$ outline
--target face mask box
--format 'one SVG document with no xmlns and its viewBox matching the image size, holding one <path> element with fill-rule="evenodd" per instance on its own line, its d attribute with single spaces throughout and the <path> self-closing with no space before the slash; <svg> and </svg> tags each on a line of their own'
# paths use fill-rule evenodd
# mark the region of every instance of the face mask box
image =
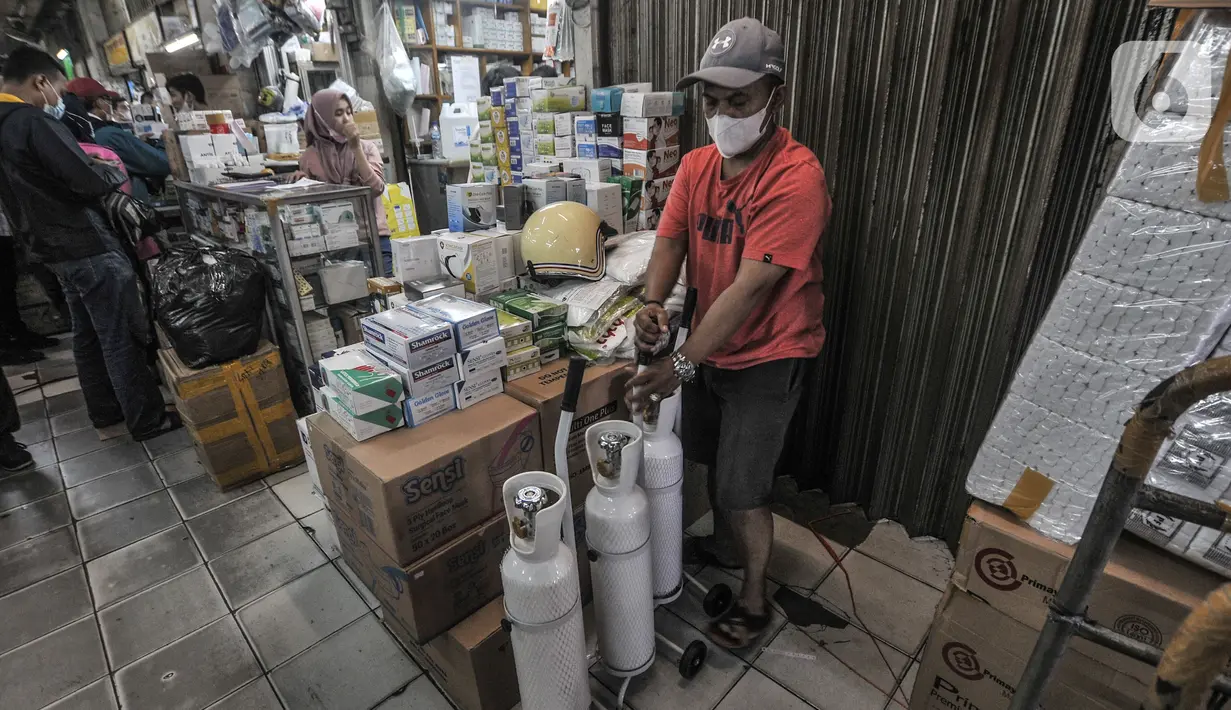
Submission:
<svg viewBox="0 0 1231 710">
<path fill-rule="evenodd" d="M 425 316 L 400 308 L 365 317 L 361 322 L 365 344 L 372 350 L 387 354 L 395 361 L 405 367 L 419 367 L 430 364 L 451 356 L 457 352 L 453 329 L 449 323 L 431 316 Z"/>
<path fill-rule="evenodd" d="M 447 185 L 447 206 L 449 227 L 452 232 L 462 232 L 492 228 L 496 223 L 496 185 L 486 184 L 467 183 Z"/>
<path fill-rule="evenodd" d="M 560 113 L 554 115 L 554 134 L 557 136 L 568 136 L 574 134 L 574 122 L 576 114 L 570 113 Z"/>
<path fill-rule="evenodd" d="M 599 157 L 598 144 L 595 142 L 578 141 L 575 145 L 575 149 L 576 157 L 582 159 L 596 159 Z"/>
<path fill-rule="evenodd" d="M 562 179 L 554 177 L 547 178 L 529 178 L 523 179 L 522 185 L 526 192 L 527 203 L 535 210 L 541 209 L 547 205 L 567 200 L 567 187 Z"/>
<path fill-rule="evenodd" d="M 535 113 L 532 120 L 535 134 L 541 136 L 555 136 L 556 117 L 559 115 L 569 115 L 567 114 L 543 113 Z"/>
<path fill-rule="evenodd" d="M 499 327 L 494 307 L 451 296 L 438 296 L 418 302 L 409 304 L 408 309 L 423 316 L 438 318 L 452 324 L 459 350 L 463 351 L 499 335 Z"/>
<path fill-rule="evenodd" d="M 613 86 L 593 89 L 591 92 L 591 110 L 598 112 L 619 112 L 621 108 L 621 102 L 624 91 L 623 87 Z"/>
<path fill-rule="evenodd" d="M 523 171 L 525 178 L 537 178 L 544 177 L 552 173 L 556 173 L 562 171 L 562 163 L 558 161 L 543 160 L 541 161 L 534 161 L 526 164 Z"/>
<path fill-rule="evenodd" d="M 595 115 L 591 113 L 578 113 L 573 115 L 573 132 L 579 141 L 586 141 L 593 142 L 597 135 L 597 123 Z"/>
<path fill-rule="evenodd" d="M 622 232 L 624 223 L 623 214 L 623 194 L 620 186 L 615 183 L 591 183 L 586 185 L 586 204 L 605 222 L 610 226 Z"/>
<path fill-rule="evenodd" d="M 618 160 L 622 161 L 623 157 L 623 138 L 613 138 L 601 137 L 597 139 L 597 154 L 600 159 Z M 617 167 L 613 163 L 613 170 Z"/>
<path fill-rule="evenodd" d="M 564 172 L 577 174 L 587 183 L 604 183 L 611 175 L 611 168 L 610 161 L 606 159 L 586 159 L 576 158 L 562 161 L 562 168 Z"/>
<path fill-rule="evenodd" d="M 586 204 L 586 181 L 579 177 L 562 177 L 561 180 L 565 183 L 566 189 L 566 200 L 582 204 Z"/>
<path fill-rule="evenodd" d="M 535 89 L 530 92 L 533 112 L 573 112 L 585 110 L 586 101 L 586 87 L 574 86 L 555 88 Z"/>
<path fill-rule="evenodd" d="M 493 239 L 485 231 L 481 234 L 477 232 L 463 233 L 452 232 L 436 236 L 438 262 L 442 271 L 449 276 L 459 280 L 463 283 L 467 293 L 478 295 L 489 293 L 498 289 L 500 280 L 500 268 L 496 245 Z"/>
<path fill-rule="evenodd" d="M 550 135 L 544 135 L 540 134 L 536 136 L 534 143 L 536 156 L 545 156 L 556 157 L 556 146 L 555 137 Z"/>
<path fill-rule="evenodd" d="M 625 93 L 622 99 L 620 113 L 625 117 L 645 117 L 668 116 L 673 115 L 674 95 L 679 92 L 647 92 L 645 93 Z"/>
<path fill-rule="evenodd" d="M 624 176 L 639 178 L 646 180 L 655 180 L 675 175 L 679 167 L 680 155 L 680 146 L 674 146 L 655 150 L 642 151 L 625 149 L 623 172 Z"/>
<path fill-rule="evenodd" d="M 596 135 L 600 138 L 622 138 L 623 134 L 623 117 L 617 113 L 595 113 Z"/>
<path fill-rule="evenodd" d="M 621 186 L 623 200 L 623 215 L 626 222 L 633 221 L 632 229 L 627 231 L 636 231 L 636 222 L 642 201 L 642 195 L 644 182 L 640 179 L 621 175 L 615 175 L 607 181 Z"/>
<path fill-rule="evenodd" d="M 669 194 L 676 177 L 673 176 L 643 183 L 641 211 L 660 209 L 665 208 Z"/>
<path fill-rule="evenodd" d="M 495 245 L 494 250 L 497 267 L 497 280 L 502 283 L 516 276 L 515 267 L 516 255 L 515 257 L 514 233 L 512 232 L 494 229 L 471 233 L 476 236 L 490 238 Z"/>
<path fill-rule="evenodd" d="M 623 137 L 625 149 L 644 150 L 658 149 L 679 145 L 679 118 L 669 116 L 648 118 L 630 117 L 625 119 L 623 123 L 624 129 Z"/>
<path fill-rule="evenodd" d="M 574 157 L 575 153 L 574 146 L 574 137 L 570 135 L 566 136 L 556 136 L 554 139 L 554 156 L 559 159 Z"/>
</svg>

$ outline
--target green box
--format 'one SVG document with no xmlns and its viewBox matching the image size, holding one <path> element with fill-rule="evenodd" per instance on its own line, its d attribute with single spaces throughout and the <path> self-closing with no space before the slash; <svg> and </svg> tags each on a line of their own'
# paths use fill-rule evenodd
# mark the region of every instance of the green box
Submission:
<svg viewBox="0 0 1231 710">
<path fill-rule="evenodd" d="M 564 304 L 521 289 L 517 289 L 496 294 L 490 298 L 491 305 L 499 309 L 528 320 L 535 330 L 558 323 L 563 323 L 567 320 L 568 306 Z"/>
</svg>

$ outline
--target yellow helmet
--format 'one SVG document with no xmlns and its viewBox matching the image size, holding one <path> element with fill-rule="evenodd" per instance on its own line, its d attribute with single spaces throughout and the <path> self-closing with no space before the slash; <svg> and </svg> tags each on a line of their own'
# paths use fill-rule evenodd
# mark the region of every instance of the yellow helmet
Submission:
<svg viewBox="0 0 1231 710">
<path fill-rule="evenodd" d="M 521 234 L 521 253 L 531 275 L 535 277 L 571 277 L 598 281 L 605 273 L 605 230 L 601 219 L 592 209 L 578 202 L 563 201 L 550 204 L 534 212 L 526 221 Z"/>
</svg>

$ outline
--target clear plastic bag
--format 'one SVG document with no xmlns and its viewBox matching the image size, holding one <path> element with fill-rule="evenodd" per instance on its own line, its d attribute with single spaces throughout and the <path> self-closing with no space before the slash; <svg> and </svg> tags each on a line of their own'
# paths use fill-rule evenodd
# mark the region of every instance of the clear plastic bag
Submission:
<svg viewBox="0 0 1231 710">
<path fill-rule="evenodd" d="M 382 3 L 376 14 L 376 27 L 372 41 L 365 47 L 369 55 L 378 65 L 382 86 L 391 105 L 399 115 L 407 115 L 412 109 L 415 97 L 419 89 L 416 73 L 413 69 L 390 10 L 388 3 Z"/>
</svg>

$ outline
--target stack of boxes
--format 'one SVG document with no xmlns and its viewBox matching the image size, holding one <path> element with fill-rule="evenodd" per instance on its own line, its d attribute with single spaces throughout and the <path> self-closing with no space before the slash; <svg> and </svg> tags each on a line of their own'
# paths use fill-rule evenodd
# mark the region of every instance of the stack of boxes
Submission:
<svg viewBox="0 0 1231 710">
<path fill-rule="evenodd" d="M 623 177 L 642 181 L 640 202 L 626 203 L 626 208 L 637 206 L 637 229 L 653 231 L 657 226 L 681 158 L 679 117 L 683 112 L 683 94 L 679 92 L 640 92 L 628 93 L 622 97 L 620 112 L 623 120 Z M 630 184 L 627 197 L 632 197 L 636 186 Z M 626 216 L 631 215 L 631 208 Z"/>
<path fill-rule="evenodd" d="M 521 376 L 534 371 L 533 356 L 537 356 L 537 365 L 544 365 L 560 358 L 565 348 L 567 329 L 568 306 L 524 290 L 510 290 L 492 296 L 491 303 L 498 309 L 529 322 L 531 335 L 531 348 L 537 353 L 523 352 L 526 348 L 509 352 L 510 368 L 525 367 L 524 371 L 518 370 Z M 512 324 L 509 331 L 524 336 L 525 328 Z"/>
<path fill-rule="evenodd" d="M 546 48 L 547 20 L 546 16 L 530 13 L 529 17 L 529 21 L 531 33 L 531 51 L 535 54 L 542 54 Z"/>
<path fill-rule="evenodd" d="M 525 40 L 522 23 L 516 12 L 503 11 L 498 17 L 495 7 L 470 7 L 470 13 L 463 17 L 463 46 L 467 47 L 514 51 L 525 51 Z"/>
<path fill-rule="evenodd" d="M 471 181 L 496 184 L 498 180 L 497 148 L 492 119 L 493 101 L 491 97 L 480 97 L 477 101 L 478 117 L 478 130 L 470 138 Z"/>
<path fill-rule="evenodd" d="M 435 30 L 435 44 L 443 46 L 458 46 L 455 28 L 453 24 L 452 17 L 456 5 L 450 0 L 433 0 L 432 4 L 433 26 Z"/>
<path fill-rule="evenodd" d="M 495 148 L 497 173 L 499 184 L 503 186 L 513 185 L 513 169 L 515 164 L 519 174 L 521 169 L 520 140 L 516 143 L 518 150 L 516 160 L 512 157 L 509 124 L 505 109 L 503 86 L 492 89 L 490 100 L 491 104 L 490 117 Z"/>
<path fill-rule="evenodd" d="M 557 114 L 568 114 L 585 110 L 586 88 L 573 84 L 573 79 L 566 77 L 547 78 L 541 77 L 515 77 L 505 80 L 499 99 L 503 102 L 505 117 L 509 127 L 510 147 L 510 172 L 513 184 L 519 184 L 533 164 L 541 160 L 553 161 L 563 153 L 570 158 L 574 153 L 573 120 L 571 116 L 557 120 Z"/>
</svg>

